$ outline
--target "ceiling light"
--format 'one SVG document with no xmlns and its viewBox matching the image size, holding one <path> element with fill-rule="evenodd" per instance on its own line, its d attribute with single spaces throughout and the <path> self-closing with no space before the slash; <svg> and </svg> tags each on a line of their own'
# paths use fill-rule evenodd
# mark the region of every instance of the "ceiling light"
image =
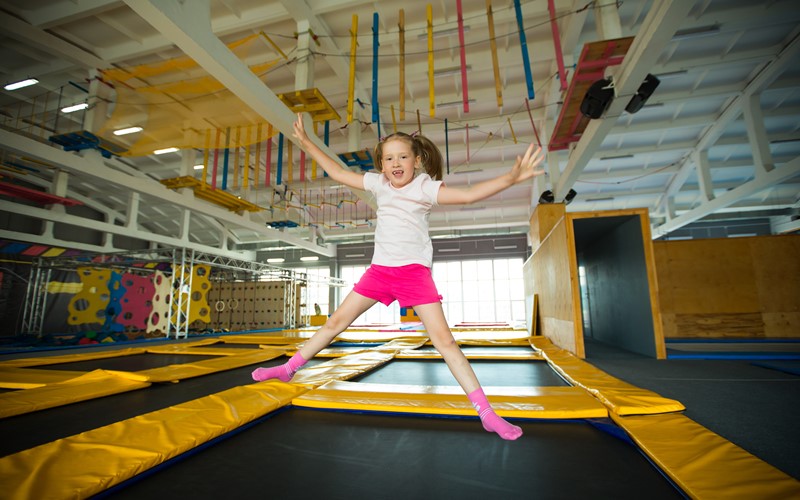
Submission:
<svg viewBox="0 0 800 500">
<path fill-rule="evenodd" d="M 38 79 L 32 78 L 28 78 L 28 79 L 5 85 L 4 89 L 8 91 L 12 91 L 39 83 Z"/>
<path fill-rule="evenodd" d="M 158 155 L 169 153 L 176 152 L 180 150 L 176 147 L 171 147 L 169 148 L 161 149 L 152 151 L 154 152 L 152 153 Z"/>
<path fill-rule="evenodd" d="M 613 156 L 601 157 L 600 159 L 601 161 L 608 160 L 613 160 L 622 159 L 633 158 L 633 154 L 625 154 L 621 155 Z"/>
<path fill-rule="evenodd" d="M 441 248 L 436 250 L 438 251 L 436 252 L 446 253 L 455 252 L 459 252 L 460 250 L 460 248 Z"/>
<path fill-rule="evenodd" d="M 204 166 L 203 164 L 196 164 L 198 165 L 194 165 L 193 168 L 195 170 L 201 170 L 205 167 Z"/>
<path fill-rule="evenodd" d="M 363 253 L 355 253 L 353 254 L 345 254 L 346 259 L 347 258 L 363 257 L 366 255 Z"/>
<path fill-rule="evenodd" d="M 611 201 L 613 201 L 615 197 L 598 197 L 596 198 L 587 198 L 586 201 L 589 202 Z"/>
<path fill-rule="evenodd" d="M 88 108 L 88 103 L 79 103 L 81 104 L 77 104 L 63 108 L 60 110 L 64 113 L 71 113 L 77 111 L 83 110 Z"/>
<path fill-rule="evenodd" d="M 267 263 L 281 263 L 285 261 L 285 259 L 283 258 L 268 258 L 267 261 Z"/>
<path fill-rule="evenodd" d="M 300 258 L 301 261 L 318 261 L 320 257 L 316 256 L 305 256 Z"/>
<path fill-rule="evenodd" d="M 142 131 L 143 129 L 142 127 L 134 126 L 135 127 L 130 127 L 117 130 L 116 129 L 113 133 L 114 135 L 119 136 L 125 135 Z"/>
<path fill-rule="evenodd" d="M 493 249 L 496 250 L 509 250 L 516 249 L 519 247 L 516 245 L 501 245 L 497 246 L 494 246 Z"/>
</svg>

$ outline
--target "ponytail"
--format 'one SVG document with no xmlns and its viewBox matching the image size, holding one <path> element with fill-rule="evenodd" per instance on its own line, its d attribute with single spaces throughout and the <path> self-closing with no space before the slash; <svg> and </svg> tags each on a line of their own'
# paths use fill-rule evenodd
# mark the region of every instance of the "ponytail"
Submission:
<svg viewBox="0 0 800 500">
<path fill-rule="evenodd" d="M 383 144 L 392 140 L 397 140 L 405 142 L 411 146 L 413 154 L 420 157 L 422 165 L 428 175 L 435 180 L 441 180 L 443 176 L 443 158 L 440 150 L 431 140 L 424 136 L 420 135 L 413 136 L 402 132 L 397 132 L 386 137 L 376 145 L 374 152 L 374 157 L 379 171 L 382 171 L 382 155 Z"/>
</svg>

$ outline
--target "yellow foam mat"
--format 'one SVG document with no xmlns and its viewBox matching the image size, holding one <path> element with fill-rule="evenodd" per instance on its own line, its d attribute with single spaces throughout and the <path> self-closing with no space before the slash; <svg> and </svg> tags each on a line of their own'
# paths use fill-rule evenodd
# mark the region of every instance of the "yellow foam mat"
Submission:
<svg viewBox="0 0 800 500">
<path fill-rule="evenodd" d="M 646 415 L 681 411 L 686 408 L 678 401 L 663 397 L 654 392 L 634 386 L 612 376 L 573 355 L 567 351 L 557 347 L 544 337 L 531 337 L 531 345 L 538 349 L 554 370 L 560 374 L 573 385 L 581 387 L 596 397 L 608 407 L 611 413 L 615 413 L 619 415 Z"/>
<path fill-rule="evenodd" d="M 392 360 L 397 352 L 403 350 L 421 346 L 425 343 L 425 339 L 398 339 L 382 345 L 363 350 L 316 365 L 304 367 L 292 379 L 292 383 L 314 386 L 318 386 L 332 380 L 346 380 L 373 369 Z"/>
<path fill-rule="evenodd" d="M 692 499 L 781 499 L 800 498 L 800 482 L 681 414 L 671 414 L 623 417 L 611 414 L 612 419 L 625 430 L 644 452 Z"/>
<path fill-rule="evenodd" d="M 286 336 L 262 335 L 256 334 L 234 335 L 221 337 L 221 339 L 224 343 L 241 344 L 288 345 L 296 344 L 304 342 L 314 333 L 310 331 L 308 337 Z"/>
<path fill-rule="evenodd" d="M 63 355 L 13 359 L 0 362 L 0 367 L 19 367 L 42 366 L 48 365 L 102 359 L 132 355 L 143 354 L 147 352 L 145 348 L 126 348 L 111 350 Z"/>
<path fill-rule="evenodd" d="M 532 350 L 528 353 L 518 352 L 514 352 L 504 353 L 495 349 L 488 349 L 484 351 L 476 350 L 463 351 L 467 359 L 481 360 L 506 360 L 510 361 L 517 360 L 526 360 L 543 361 L 544 359 L 540 353 Z M 441 359 L 441 355 L 435 351 L 402 350 L 397 354 L 396 359 Z"/>
<path fill-rule="evenodd" d="M 305 407 L 383 412 L 414 413 L 467 416 L 476 417 L 475 409 L 459 386 L 423 386 L 332 381 L 293 399 L 292 405 Z M 511 418 L 558 419 L 600 418 L 609 416 L 607 410 L 601 403 L 581 389 L 573 387 L 483 387 L 493 407 L 499 415 Z"/>
<path fill-rule="evenodd" d="M 76 371 L 54 370 L 30 368 L 24 368 L 6 367 L 0 366 L 0 387 L 7 389 L 31 389 L 45 386 L 49 384 L 58 383 L 83 375 L 86 372 Z"/>
<path fill-rule="evenodd" d="M 262 362 L 284 355 L 284 351 L 280 349 L 261 349 L 255 350 L 251 349 L 244 353 L 208 359 L 191 363 L 174 364 L 167 366 L 134 372 L 136 375 L 143 376 L 150 382 L 170 382 L 209 374 L 221 371 L 228 370 Z"/>
<path fill-rule="evenodd" d="M 136 475 L 252 421 L 288 403 L 308 389 L 297 385 L 271 381 L 237 387 L 218 393 L 38 446 L 0 459 L 0 476 L 3 480 L 4 499 L 86 498 L 99 493 Z"/>
<path fill-rule="evenodd" d="M 63 381 L 36 388 L 4 393 L 0 394 L 0 418 L 4 418 L 63 405 L 147 387 L 150 383 L 134 379 L 118 372 L 97 370 Z"/>
<path fill-rule="evenodd" d="M 193 352 L 193 348 L 213 345 L 221 342 L 218 338 L 209 338 L 189 342 L 181 341 L 173 343 L 155 346 L 149 346 L 145 348 L 148 353 L 163 354 L 182 354 L 186 353 L 190 354 Z"/>
</svg>

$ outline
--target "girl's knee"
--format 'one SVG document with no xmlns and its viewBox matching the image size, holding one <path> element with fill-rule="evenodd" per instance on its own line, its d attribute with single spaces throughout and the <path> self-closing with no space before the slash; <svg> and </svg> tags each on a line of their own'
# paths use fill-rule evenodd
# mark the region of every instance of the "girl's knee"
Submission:
<svg viewBox="0 0 800 500">
<path fill-rule="evenodd" d="M 346 319 L 341 316 L 335 312 L 326 319 L 325 328 L 333 331 L 340 332 L 349 326 L 346 322 Z"/>
</svg>

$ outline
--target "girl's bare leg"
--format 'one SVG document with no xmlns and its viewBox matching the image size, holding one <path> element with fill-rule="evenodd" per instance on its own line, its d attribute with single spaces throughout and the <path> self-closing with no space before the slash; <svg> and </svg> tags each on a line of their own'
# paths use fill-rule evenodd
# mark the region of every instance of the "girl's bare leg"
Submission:
<svg viewBox="0 0 800 500">
<path fill-rule="evenodd" d="M 304 358 L 308 360 L 312 358 L 323 349 L 327 347 L 333 340 L 338 335 L 351 325 L 358 317 L 374 305 L 378 301 L 366 297 L 351 290 L 342 303 L 330 316 L 322 327 L 307 341 L 303 345 L 299 351 Z"/>
<path fill-rule="evenodd" d="M 299 350 L 287 363 L 269 368 L 258 368 L 252 372 L 252 378 L 257 381 L 262 381 L 276 378 L 287 383 L 297 370 L 333 341 L 333 339 L 348 327 L 362 314 L 378 301 L 365 297 L 355 292 L 350 292 L 343 302 L 331 315 L 326 322 Z"/>
<path fill-rule="evenodd" d="M 522 433 L 520 428 L 507 422 L 496 414 L 487 401 L 479 382 L 471 366 L 455 340 L 445 318 L 441 303 L 437 302 L 428 304 L 414 306 L 415 311 L 425 327 L 434 346 L 441 355 L 452 373 L 478 412 L 484 427 L 488 431 L 498 433 L 503 439 L 512 440 L 517 439 Z"/>
</svg>

